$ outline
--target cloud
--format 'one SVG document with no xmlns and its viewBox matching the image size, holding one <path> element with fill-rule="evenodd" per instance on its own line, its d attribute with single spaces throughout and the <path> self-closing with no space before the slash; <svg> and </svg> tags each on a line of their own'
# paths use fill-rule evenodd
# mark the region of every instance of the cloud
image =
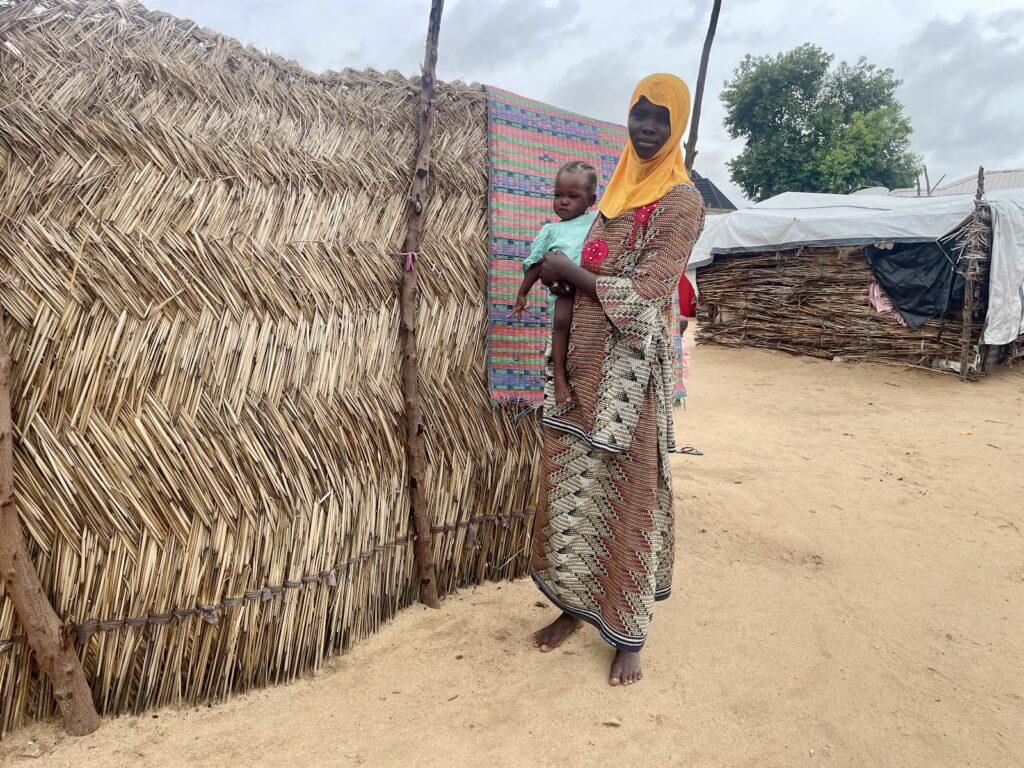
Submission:
<svg viewBox="0 0 1024 768">
<path fill-rule="evenodd" d="M 691 2 L 674 10 L 674 14 L 664 17 L 653 25 L 657 29 L 664 29 L 664 44 L 673 47 L 698 42 L 702 45 L 703 39 L 706 35 L 710 14 L 710 3 L 706 7 L 703 3 Z"/>
<path fill-rule="evenodd" d="M 429 6 L 418 0 L 387 0 L 383 2 L 366 2 L 362 0 L 162 0 L 151 0 L 149 4 L 174 15 L 193 19 L 200 24 L 288 58 L 293 58 L 307 68 L 317 72 L 332 69 L 373 67 L 380 70 L 397 69 L 408 74 L 417 72 L 423 53 L 423 43 Z M 415 23 L 395 24 L 395 18 L 415 20 Z"/>
<path fill-rule="evenodd" d="M 1024 10 L 1010 10 L 987 17 L 972 15 L 955 22 L 933 20 L 899 50 L 895 66 L 898 74 L 905 81 L 899 92 L 915 127 L 913 146 L 926 157 L 932 178 L 945 173 L 950 179 L 973 173 L 981 163 L 993 169 L 1024 166 L 1024 144 L 1020 140 L 1024 111 Z"/>
<path fill-rule="evenodd" d="M 627 102 L 636 84 L 647 72 L 625 54 L 629 46 L 622 49 L 611 49 L 584 59 L 566 75 L 544 92 L 531 95 L 570 110 L 612 122 L 623 123 L 629 106 Z"/>
<path fill-rule="evenodd" d="M 576 57 L 585 49 L 583 38 L 578 36 L 578 17 L 582 7 L 581 0 L 556 0 L 552 3 L 541 0 L 471 0 L 456 4 L 446 16 L 442 33 L 444 48 L 444 68 L 460 79 L 478 79 L 490 72 L 525 65 L 538 56 L 550 61 L 558 68 L 553 76 L 559 76 L 574 66 Z"/>
</svg>

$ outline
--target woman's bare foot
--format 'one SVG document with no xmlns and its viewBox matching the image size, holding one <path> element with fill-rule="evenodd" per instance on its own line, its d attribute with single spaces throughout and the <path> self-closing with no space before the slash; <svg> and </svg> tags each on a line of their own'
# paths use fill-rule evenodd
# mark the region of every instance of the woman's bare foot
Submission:
<svg viewBox="0 0 1024 768">
<path fill-rule="evenodd" d="M 563 612 L 555 621 L 533 634 L 535 645 L 542 652 L 546 653 L 555 649 L 580 626 L 580 621 Z"/>
<path fill-rule="evenodd" d="M 555 399 L 558 405 L 564 405 L 572 402 L 572 397 L 570 388 L 565 378 L 556 376 L 554 382 Z"/>
<path fill-rule="evenodd" d="M 609 681 L 610 686 L 622 685 L 627 686 L 640 681 L 642 677 L 639 651 L 632 651 L 617 650 L 611 666 Z"/>
</svg>

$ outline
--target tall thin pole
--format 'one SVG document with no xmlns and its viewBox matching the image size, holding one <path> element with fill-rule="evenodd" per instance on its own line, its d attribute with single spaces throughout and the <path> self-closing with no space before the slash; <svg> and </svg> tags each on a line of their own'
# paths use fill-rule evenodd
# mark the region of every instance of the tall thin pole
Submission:
<svg viewBox="0 0 1024 768">
<path fill-rule="evenodd" d="M 710 54 L 717 27 L 721 6 L 721 0 L 714 0 L 709 26 L 702 53 L 699 71 L 695 89 L 691 123 L 688 138 L 685 147 L 685 164 L 688 172 L 692 170 L 697 153 L 696 146 L 704 91 Z"/>
<path fill-rule="evenodd" d="M 406 448 L 411 515 L 415 531 L 414 551 L 420 580 L 420 600 L 429 607 L 438 608 L 439 604 L 434 563 L 430 513 L 425 502 L 424 483 L 425 465 L 424 426 L 419 388 L 419 373 L 416 334 L 416 316 L 418 292 L 418 279 L 416 260 L 420 246 L 426 205 L 432 141 L 436 118 L 435 83 L 440 27 L 444 1 L 432 0 L 421 78 L 421 94 L 418 149 L 407 211 L 407 231 L 403 246 L 404 271 L 401 285 L 400 322 L 400 336 L 402 352 L 402 378 L 406 420 Z"/>
<path fill-rule="evenodd" d="M 963 272 L 965 278 L 963 316 L 963 326 L 961 342 L 960 377 L 962 381 L 968 381 L 973 347 L 973 336 L 976 309 L 980 303 L 979 293 L 981 277 L 981 262 L 987 255 L 983 245 L 985 239 L 983 234 L 984 224 L 983 217 L 984 195 L 984 168 L 979 168 L 975 205 L 968 237 L 969 242 Z"/>
</svg>

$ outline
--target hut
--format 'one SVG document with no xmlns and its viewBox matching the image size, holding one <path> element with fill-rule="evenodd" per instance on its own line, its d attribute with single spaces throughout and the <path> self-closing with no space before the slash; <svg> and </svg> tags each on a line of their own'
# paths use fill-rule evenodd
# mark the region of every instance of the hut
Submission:
<svg viewBox="0 0 1024 768">
<path fill-rule="evenodd" d="M 691 263 L 698 271 L 701 300 L 697 340 L 733 346 L 754 346 L 831 359 L 876 361 L 958 373 L 964 378 L 977 378 L 996 365 L 1019 359 L 1024 278 L 1024 195 L 1019 191 L 984 193 L 980 187 L 977 194 L 927 198 L 901 198 L 885 194 L 823 195 L 787 193 L 710 222 L 695 248 Z"/>
<path fill-rule="evenodd" d="M 204 702 L 313 671 L 417 598 L 404 445 L 399 343 L 399 260 L 416 147 L 420 84 L 395 73 L 344 71 L 318 74 L 135 2 L 34 0 L 0 8 L 0 273 L 7 279 L 0 289 L 13 358 L 14 476 L 18 511 L 42 585 L 80 656 L 101 713 L 130 713 L 161 705 Z M 418 344 L 427 458 L 425 485 L 439 590 L 523 575 L 538 475 L 539 429 L 514 409 L 495 406 L 487 358 L 494 231 L 489 220 L 489 95 L 482 86 L 440 83 L 424 241 L 419 254 Z M 48 682 L 37 673 L 12 603 L 0 592 L 0 733 L 54 710 Z M 567 147 L 564 132 L 541 127 L 558 151 Z M 533 106 L 534 116 L 565 122 L 564 113 Z M 594 125 L 572 118 L 592 145 Z"/>
</svg>

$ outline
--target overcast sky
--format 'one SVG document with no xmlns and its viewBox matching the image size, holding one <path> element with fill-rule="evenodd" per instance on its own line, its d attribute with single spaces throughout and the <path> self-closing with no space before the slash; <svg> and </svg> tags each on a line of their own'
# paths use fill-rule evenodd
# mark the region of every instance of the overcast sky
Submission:
<svg viewBox="0 0 1024 768">
<path fill-rule="evenodd" d="M 708 77 L 696 167 L 741 203 L 739 192 L 729 180 L 725 162 L 742 148 L 724 132 L 719 89 L 745 54 L 775 54 L 810 41 L 851 62 L 863 55 L 876 64 L 892 67 L 905 83 L 899 93 L 914 124 L 913 148 L 925 157 L 933 183 L 944 174 L 949 181 L 974 173 L 981 164 L 992 169 L 1024 167 L 1024 8 L 1020 0 L 914 0 L 863 2 L 835 0 L 724 0 Z M 622 123 L 634 82 L 650 71 L 672 71 L 694 85 L 711 0 L 636 3 L 632 0 L 446 0 L 438 68 L 440 77 L 492 84 L 598 118 Z M 150 0 L 146 3 L 295 60 L 314 71 L 347 67 L 418 72 L 430 0 Z"/>
</svg>

